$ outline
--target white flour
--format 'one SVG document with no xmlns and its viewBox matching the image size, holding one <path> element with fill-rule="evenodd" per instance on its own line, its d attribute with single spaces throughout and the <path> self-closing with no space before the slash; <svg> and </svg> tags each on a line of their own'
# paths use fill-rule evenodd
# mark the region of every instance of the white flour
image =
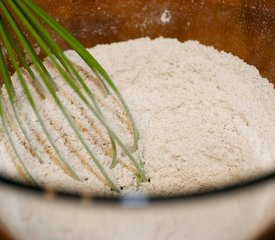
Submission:
<svg viewBox="0 0 275 240">
<path fill-rule="evenodd" d="M 146 173 L 150 178 L 150 182 L 141 184 L 140 190 L 154 194 L 168 194 L 213 188 L 229 183 L 242 181 L 265 171 L 271 170 L 275 165 L 275 92 L 272 84 L 260 76 L 256 68 L 248 65 L 238 58 L 192 41 L 181 43 L 174 39 L 159 38 L 154 40 L 145 38 L 107 45 L 99 45 L 89 50 L 108 72 L 121 91 L 135 117 L 141 134 L 140 153 L 144 155 Z M 44 163 L 39 162 L 19 140 L 17 143 L 18 149 L 31 172 L 41 184 L 60 189 L 87 193 L 98 192 L 110 192 L 109 187 L 103 184 L 97 170 L 88 158 L 58 109 L 49 96 L 45 100 L 36 99 L 44 118 L 50 120 L 51 134 L 69 162 L 84 181 L 77 181 L 68 176 L 56 163 L 53 151 L 43 134 L 36 118 L 30 109 L 27 99 L 18 87 L 15 75 L 13 78 L 20 101 L 21 116 L 26 120 L 26 125 L 34 131 L 39 138 L 40 144 L 33 138 L 33 144 L 37 145 L 37 150 L 42 155 Z M 92 148 L 99 157 L 114 180 L 126 191 L 136 189 L 133 171 L 128 159 L 119 153 L 119 162 L 115 169 L 109 170 L 110 158 L 106 152 L 109 148 L 108 138 L 101 138 L 92 127 L 92 115 L 86 112 L 86 109 L 63 83 L 53 69 L 48 66 L 50 72 L 57 77 L 60 88 L 58 93 L 93 146 Z M 87 80 L 103 106 L 111 106 L 106 110 L 110 123 L 127 142 L 130 136 L 120 119 L 125 117 L 111 97 L 104 98 L 99 87 Z M 7 143 L 7 139 L 1 131 L 0 143 L 1 173 L 19 180 L 23 180 L 16 166 L 15 155 Z M 77 64 L 86 67 L 72 51 L 65 53 Z M 23 137 L 13 119 L 13 134 Z M 45 153 L 45 149 L 52 153 L 51 158 Z M 83 69 L 79 68 L 81 74 L 87 75 Z M 118 111 L 119 118 L 115 117 Z"/>
</svg>

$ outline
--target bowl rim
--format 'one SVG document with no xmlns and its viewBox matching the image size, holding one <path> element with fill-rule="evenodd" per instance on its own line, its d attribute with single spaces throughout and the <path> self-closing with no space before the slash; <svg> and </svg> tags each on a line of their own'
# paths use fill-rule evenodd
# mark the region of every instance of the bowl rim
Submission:
<svg viewBox="0 0 275 240">
<path fill-rule="evenodd" d="M 50 193 L 55 199 L 62 200 L 67 200 L 78 201 L 83 199 L 97 203 L 110 204 L 118 204 L 125 203 L 125 200 L 127 200 L 127 205 L 131 206 L 144 205 L 144 203 L 148 204 L 163 203 L 174 201 L 186 201 L 205 198 L 212 196 L 219 196 L 235 192 L 252 188 L 265 183 L 275 181 L 275 171 L 254 178 L 248 181 L 240 182 L 228 185 L 218 189 L 199 192 L 184 193 L 176 195 L 166 196 L 149 196 L 141 194 L 135 194 L 127 196 L 107 196 L 93 195 L 89 196 L 85 195 L 81 195 L 76 193 L 66 193 L 59 191 L 49 191 L 38 186 L 31 186 L 27 184 L 18 181 L 12 180 L 0 174 L 0 186 L 3 185 L 10 188 L 23 191 L 27 193 L 32 193 L 37 196 L 41 196 L 46 195 Z"/>
</svg>

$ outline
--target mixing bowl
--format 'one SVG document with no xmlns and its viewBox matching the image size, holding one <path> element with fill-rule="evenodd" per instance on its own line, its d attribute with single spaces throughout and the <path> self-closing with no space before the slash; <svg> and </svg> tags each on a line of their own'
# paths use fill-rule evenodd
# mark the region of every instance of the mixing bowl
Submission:
<svg viewBox="0 0 275 240">
<path fill-rule="evenodd" d="M 91 198 L 85 198 L 73 195 L 52 193 L 20 184 L 1 177 L 0 182 L 0 219 L 14 238 L 20 240 L 38 239 L 52 240 L 121 239 L 225 239 L 256 239 L 275 219 L 275 168 L 259 176 L 255 176 L 248 182 L 236 184 L 232 186 L 224 186 L 221 190 L 201 193 L 191 193 L 187 195 L 152 197 L 137 195 L 131 195 L 126 197 L 110 198 L 95 196 Z M 104 0 L 62 0 L 57 1 L 45 0 L 37 0 L 37 2 L 69 30 L 87 47 L 91 47 L 99 43 L 107 43 L 147 36 L 154 38 L 160 36 L 177 38 L 182 41 L 189 39 L 199 40 L 203 44 L 212 45 L 217 49 L 232 53 L 240 57 L 246 62 L 255 66 L 260 70 L 260 74 L 275 84 L 275 0 L 157 0 L 122 0 L 118 1 Z M 66 45 L 59 43 L 66 49 Z"/>
</svg>

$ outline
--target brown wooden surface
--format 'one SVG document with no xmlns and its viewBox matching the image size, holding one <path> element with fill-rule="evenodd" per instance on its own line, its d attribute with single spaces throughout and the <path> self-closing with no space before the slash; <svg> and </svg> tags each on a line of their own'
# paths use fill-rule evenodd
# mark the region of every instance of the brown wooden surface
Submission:
<svg viewBox="0 0 275 240">
<path fill-rule="evenodd" d="M 275 222 L 272 224 L 266 229 L 261 233 L 260 233 L 258 237 L 255 238 L 255 240 L 275 240 Z"/>
<path fill-rule="evenodd" d="M 48 11 L 76 36 L 87 48 L 99 43 L 107 43 L 135 38 L 145 36 L 149 36 L 153 38 L 160 36 L 171 37 L 175 37 L 183 41 L 189 39 L 194 39 L 208 45 L 212 45 L 221 50 L 227 51 L 239 56 L 248 63 L 256 66 L 261 71 L 262 75 L 268 78 L 275 83 L 275 0 L 199 0 L 195 1 L 189 0 L 122 0 L 118 1 L 110 0 L 36 0 L 40 5 Z M 271 226 L 270 230 L 263 233 L 259 239 L 275 239 L 275 226 Z M 171 20 L 168 24 L 160 21 L 160 17 L 164 10 L 169 10 L 171 14 Z M 4 235 L 0 232 L 0 239 L 9 239 Z"/>
<path fill-rule="evenodd" d="M 254 65 L 260 70 L 261 74 L 270 80 L 275 83 L 275 0 L 199 0 L 195 1 L 189 0 L 122 0 L 118 1 L 108 0 L 60 0 L 56 1 L 48 0 L 34 0 L 59 21 L 77 37 L 87 48 L 99 43 L 107 43 L 135 38 L 145 36 L 149 36 L 153 38 L 160 36 L 171 37 L 175 37 L 182 41 L 189 39 L 195 39 L 207 45 L 212 45 L 218 49 L 227 51 L 239 56 L 248 63 Z M 163 23 L 160 19 L 161 15 L 167 9 L 171 15 L 171 21 L 168 23 Z M 65 47 L 64 42 L 58 41 Z"/>
<path fill-rule="evenodd" d="M 261 70 L 262 74 L 275 82 L 275 0 L 199 0 L 195 1 L 189 0 L 122 0 L 118 1 L 108 0 L 62 0 L 58 1 L 44 0 L 35 0 L 46 9 L 71 31 L 87 46 L 92 46 L 98 43 L 107 43 L 145 36 L 149 36 L 153 38 L 158 36 L 175 37 L 183 41 L 189 39 L 195 39 L 207 45 L 212 45 L 221 50 L 225 50 L 239 56 L 249 63 L 254 65 Z M 170 11 L 172 17 L 170 22 L 165 24 L 160 21 L 160 16 L 166 9 Z"/>
<path fill-rule="evenodd" d="M 2 223 L 0 221 L 0 240 L 15 240 L 12 238 L 11 237 L 10 235 Z"/>
</svg>

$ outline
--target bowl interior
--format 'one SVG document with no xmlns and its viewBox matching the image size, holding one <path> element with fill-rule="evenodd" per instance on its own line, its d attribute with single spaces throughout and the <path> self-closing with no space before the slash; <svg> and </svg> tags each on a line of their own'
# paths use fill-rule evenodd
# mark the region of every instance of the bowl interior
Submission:
<svg viewBox="0 0 275 240">
<path fill-rule="evenodd" d="M 154 38 L 160 36 L 176 38 L 182 41 L 191 39 L 198 40 L 202 43 L 208 45 L 212 45 L 217 49 L 226 51 L 238 56 L 246 62 L 255 66 L 259 69 L 262 75 L 275 83 L 275 2 L 271 0 L 260 1 L 256 0 L 227 0 L 223 1 L 203 0 L 196 1 L 186 0 L 165 0 L 155 1 L 137 0 L 133 1 L 125 0 L 118 1 L 96 0 L 92 1 L 80 0 L 75 1 L 65 0 L 56 1 L 44 0 L 36 0 L 38 3 L 56 18 L 80 40 L 86 47 L 90 47 L 100 43 L 107 43 L 148 36 Z"/>
<path fill-rule="evenodd" d="M 176 38 L 181 41 L 190 40 L 197 40 L 206 45 L 211 45 L 220 50 L 224 50 L 240 57 L 246 62 L 255 66 L 260 70 L 261 75 L 265 77 L 271 82 L 275 84 L 275 4 L 273 0 L 267 0 L 260 3 L 256 0 L 227 0 L 223 1 L 203 0 L 198 1 L 184 0 L 161 0 L 157 2 L 153 1 L 137 0 L 133 1 L 125 0 L 118 1 L 96 0 L 92 1 L 80 0 L 75 1 L 65 0 L 58 1 L 44 0 L 36 0 L 36 2 L 53 16 L 87 47 L 91 47 L 97 44 L 104 43 L 108 43 L 148 36 L 154 38 L 161 36 L 166 37 Z M 68 47 L 56 36 L 57 41 L 65 49 Z"/>
</svg>

